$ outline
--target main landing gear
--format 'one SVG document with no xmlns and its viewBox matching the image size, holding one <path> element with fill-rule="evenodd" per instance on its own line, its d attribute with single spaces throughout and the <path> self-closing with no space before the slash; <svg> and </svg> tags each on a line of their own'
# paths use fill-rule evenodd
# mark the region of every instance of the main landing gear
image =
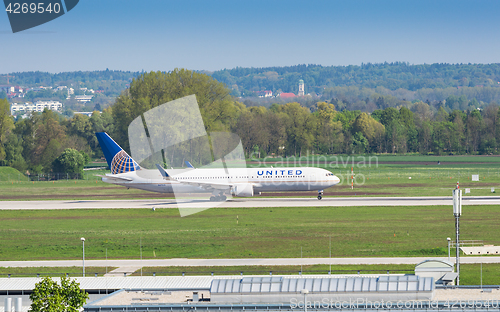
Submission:
<svg viewBox="0 0 500 312">
<path fill-rule="evenodd" d="M 323 191 L 324 190 L 319 190 L 318 193 L 318 197 L 317 195 L 318 200 L 321 200 L 322 199 Z"/>
<path fill-rule="evenodd" d="M 213 194 L 216 196 L 211 196 L 210 199 L 210 201 L 226 201 L 227 197 L 222 193 L 218 194 Z"/>
</svg>

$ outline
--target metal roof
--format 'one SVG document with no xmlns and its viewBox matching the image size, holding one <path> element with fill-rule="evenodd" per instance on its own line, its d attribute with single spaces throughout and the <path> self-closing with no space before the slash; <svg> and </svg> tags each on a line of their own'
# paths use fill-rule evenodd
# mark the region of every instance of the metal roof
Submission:
<svg viewBox="0 0 500 312">
<path fill-rule="evenodd" d="M 228 275 L 226 276 L 146 276 L 142 277 L 138 276 L 116 277 L 76 277 L 71 279 L 79 283 L 81 288 L 87 290 L 122 289 L 122 288 L 135 289 L 210 289 L 213 279 L 222 280 L 228 279 L 235 280 L 240 280 L 243 276 L 237 275 Z M 9 291 L 20 290 L 29 291 L 34 289 L 36 283 L 41 281 L 43 277 L 15 278 L 0 278 L 0 291 Z M 322 278 L 332 276 L 323 274 L 321 275 L 300 275 L 288 276 L 296 279 L 311 278 Z M 265 279 L 270 278 L 275 279 L 284 277 L 274 276 L 270 277 L 269 275 L 263 276 L 243 277 L 246 280 L 249 278 L 261 278 Z M 60 277 L 52 277 L 53 280 L 60 283 Z M 358 275 L 342 275 L 345 276 L 360 276 Z M 376 276 L 369 275 L 371 278 Z"/>
<path fill-rule="evenodd" d="M 209 289 L 213 276 L 155 276 L 157 277 L 147 276 L 143 277 L 137 276 L 130 276 L 128 277 L 81 277 L 71 278 L 80 284 L 80 288 L 87 290 L 100 289 L 120 289 L 124 288 L 137 289 L 145 288 L 154 289 Z M 36 283 L 40 282 L 43 278 L 0 278 L 0 291 L 23 290 L 30 290 L 34 289 Z M 233 278 L 236 276 L 219 276 L 218 279 Z M 53 280 L 60 283 L 60 278 L 56 276 Z"/>
<path fill-rule="evenodd" d="M 415 267 L 415 271 L 421 270 L 436 269 L 442 269 L 444 268 L 449 269 L 453 269 L 454 265 L 455 264 L 450 261 L 439 259 L 429 259 L 418 263 Z"/>
<path fill-rule="evenodd" d="M 305 289 L 312 293 L 353 292 L 430 292 L 434 290 L 434 282 L 432 277 L 421 277 L 410 275 L 408 276 L 382 276 L 377 278 L 371 277 L 347 277 L 343 278 L 333 277 L 319 277 L 315 278 L 309 277 L 305 278 L 287 277 L 248 277 L 237 279 L 213 279 L 210 289 L 211 294 L 260 293 L 298 293 Z"/>
</svg>

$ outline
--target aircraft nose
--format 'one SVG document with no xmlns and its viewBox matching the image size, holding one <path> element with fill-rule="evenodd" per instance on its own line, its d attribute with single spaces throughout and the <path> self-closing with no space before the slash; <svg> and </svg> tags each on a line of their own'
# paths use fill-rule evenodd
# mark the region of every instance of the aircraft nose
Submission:
<svg viewBox="0 0 500 312">
<path fill-rule="evenodd" d="M 340 179 L 336 176 L 335 175 L 331 177 L 333 182 L 338 183 L 340 182 Z"/>
</svg>

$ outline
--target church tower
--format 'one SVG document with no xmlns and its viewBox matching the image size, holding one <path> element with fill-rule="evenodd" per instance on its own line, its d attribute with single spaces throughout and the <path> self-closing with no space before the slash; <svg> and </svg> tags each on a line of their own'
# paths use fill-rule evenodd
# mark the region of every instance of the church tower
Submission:
<svg viewBox="0 0 500 312">
<path fill-rule="evenodd" d="M 304 88 L 304 82 L 301 78 L 301 80 L 299 80 L 299 87 L 298 96 L 303 96 L 305 95 Z"/>
</svg>

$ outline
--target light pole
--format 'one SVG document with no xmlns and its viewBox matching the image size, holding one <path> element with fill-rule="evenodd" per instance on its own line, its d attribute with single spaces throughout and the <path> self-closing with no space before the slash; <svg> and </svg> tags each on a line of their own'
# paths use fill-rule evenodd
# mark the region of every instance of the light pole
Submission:
<svg viewBox="0 0 500 312">
<path fill-rule="evenodd" d="M 455 217 L 456 233 L 456 245 L 455 243 L 456 251 L 456 259 L 457 281 L 457 285 L 459 285 L 460 268 L 459 249 L 460 251 L 459 234 L 459 219 L 461 215 L 462 211 L 462 192 L 459 188 L 459 183 L 457 182 L 456 190 L 455 188 L 453 191 L 453 212 Z"/>
<path fill-rule="evenodd" d="M 448 261 L 450 261 L 450 246 L 451 238 L 449 237 L 447 238 L 448 244 Z"/>
<path fill-rule="evenodd" d="M 309 292 L 309 290 L 307 289 L 303 289 L 302 288 L 301 293 L 304 294 L 304 312 L 307 312 L 307 295 Z"/>
<path fill-rule="evenodd" d="M 85 277 L 85 251 L 84 247 L 85 239 L 84 237 L 81 237 L 82 245 L 83 261 L 83 277 Z"/>
</svg>

